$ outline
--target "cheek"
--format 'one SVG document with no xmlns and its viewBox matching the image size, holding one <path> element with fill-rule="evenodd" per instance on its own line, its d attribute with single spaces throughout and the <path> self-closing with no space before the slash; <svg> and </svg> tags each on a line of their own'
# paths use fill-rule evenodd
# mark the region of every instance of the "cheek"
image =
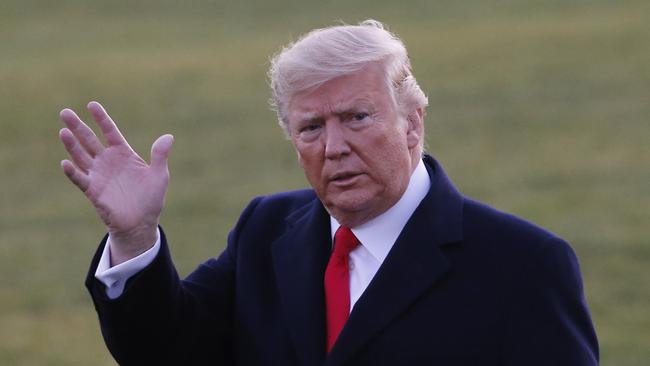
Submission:
<svg viewBox="0 0 650 366">
<path fill-rule="evenodd" d="M 312 186 L 315 186 L 319 183 L 318 180 L 321 174 L 322 166 L 322 161 L 319 157 L 317 149 L 311 148 L 307 148 L 304 146 L 297 145 L 296 150 L 299 163 L 304 172 L 305 175 Z"/>
<path fill-rule="evenodd" d="M 296 149 L 296 153 L 299 165 L 304 169 L 305 167 L 305 160 L 303 158 L 302 154 L 297 150 Z"/>
<path fill-rule="evenodd" d="M 309 151 L 308 147 L 303 144 L 302 144 L 294 139 L 293 142 L 294 150 L 296 153 L 297 158 L 300 165 L 304 170 L 307 165 L 309 165 L 310 157 Z"/>
<path fill-rule="evenodd" d="M 395 164 L 399 164 L 408 154 L 408 140 L 405 131 L 395 129 L 376 137 L 372 143 L 374 155 L 379 156 L 378 163 L 384 167 L 393 169 Z"/>
<path fill-rule="evenodd" d="M 384 184 L 390 186 L 402 176 L 410 177 L 410 172 L 411 160 L 407 137 L 405 131 L 401 130 L 390 131 L 394 135 L 384 135 L 380 138 L 373 139 L 372 144 L 375 148 L 371 149 L 371 155 L 366 155 L 366 161 L 372 161 L 372 170 L 376 172 L 376 178 Z"/>
</svg>

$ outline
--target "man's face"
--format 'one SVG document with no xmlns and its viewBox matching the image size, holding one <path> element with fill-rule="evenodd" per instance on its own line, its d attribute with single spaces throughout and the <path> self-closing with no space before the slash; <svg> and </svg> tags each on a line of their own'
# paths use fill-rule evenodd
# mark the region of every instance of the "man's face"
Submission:
<svg viewBox="0 0 650 366">
<path fill-rule="evenodd" d="M 311 92 L 298 93 L 292 98 L 288 109 L 290 134 L 306 177 L 327 209 L 343 226 L 354 227 L 364 223 L 384 212 L 398 201 L 407 187 L 411 173 L 420 157 L 419 143 L 422 132 L 421 110 L 413 111 L 408 120 L 404 113 L 398 113 L 392 100 L 380 64 L 369 64 L 359 72 L 333 79 Z"/>
</svg>

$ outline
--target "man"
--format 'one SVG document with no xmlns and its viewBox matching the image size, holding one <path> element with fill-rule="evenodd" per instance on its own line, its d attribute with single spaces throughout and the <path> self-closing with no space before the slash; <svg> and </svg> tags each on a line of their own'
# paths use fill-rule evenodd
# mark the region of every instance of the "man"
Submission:
<svg viewBox="0 0 650 366">
<path fill-rule="evenodd" d="M 312 189 L 255 198 L 244 211 L 229 236 L 225 252 L 201 265 L 183 281 L 175 273 L 164 234 L 158 227 L 168 181 L 167 158 L 174 138 L 162 135 L 152 146 L 150 166 L 132 150 L 104 109 L 94 101 L 87 106 L 106 139 L 106 147 L 70 109 L 62 110 L 61 117 L 67 126 L 59 135 L 73 161 L 62 161 L 63 172 L 85 193 L 108 228 L 108 236 L 103 240 L 92 263 L 86 284 L 92 295 L 108 348 L 120 364 L 359 365 L 597 365 L 599 347 L 585 302 L 577 259 L 568 244 L 548 231 L 462 196 L 456 191 L 437 162 L 423 153 L 425 97 L 413 76 L 404 44 L 375 21 L 366 21 L 357 26 L 338 26 L 313 31 L 275 56 L 269 73 L 280 124 L 293 144 Z"/>
</svg>

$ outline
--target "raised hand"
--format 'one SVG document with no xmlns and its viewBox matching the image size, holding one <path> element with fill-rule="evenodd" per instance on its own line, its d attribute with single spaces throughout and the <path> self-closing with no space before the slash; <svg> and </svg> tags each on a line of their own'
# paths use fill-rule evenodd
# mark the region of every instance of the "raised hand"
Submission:
<svg viewBox="0 0 650 366">
<path fill-rule="evenodd" d="M 96 102 L 90 102 L 87 107 L 106 141 L 106 146 L 102 143 L 91 129 L 70 109 L 65 109 L 60 112 L 60 117 L 68 127 L 61 129 L 59 136 L 72 160 L 62 160 L 61 165 L 65 174 L 86 196 L 95 208 L 99 216 L 106 226 L 111 237 L 111 261 L 113 266 L 136 256 L 150 248 L 156 240 L 156 232 L 164 202 L 169 179 L 167 160 L 173 141 L 173 135 L 163 135 L 154 142 L 151 149 L 151 165 L 147 164 L 128 144 L 113 121 L 100 104 Z"/>
</svg>

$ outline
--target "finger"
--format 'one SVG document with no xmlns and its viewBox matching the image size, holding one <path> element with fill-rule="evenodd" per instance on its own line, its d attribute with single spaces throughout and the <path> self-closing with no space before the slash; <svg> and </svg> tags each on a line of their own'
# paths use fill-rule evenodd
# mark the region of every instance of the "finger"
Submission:
<svg viewBox="0 0 650 366">
<path fill-rule="evenodd" d="M 65 175 L 79 188 L 79 189 L 85 193 L 90 185 L 90 181 L 89 177 L 76 167 L 68 160 L 64 160 L 60 163 Z"/>
<path fill-rule="evenodd" d="M 160 137 L 153 143 L 151 151 L 151 165 L 154 169 L 163 170 L 167 170 L 167 164 L 169 153 L 171 149 L 174 139 L 172 135 L 167 134 Z"/>
<path fill-rule="evenodd" d="M 92 157 L 96 156 L 103 151 L 104 147 L 93 131 L 78 117 L 74 111 L 66 108 L 61 111 L 59 115 L 61 120 L 65 123 L 68 128 L 74 135 L 80 143 Z"/>
<path fill-rule="evenodd" d="M 59 136 L 70 156 L 78 167 L 85 172 L 86 172 L 91 168 L 93 163 L 92 159 L 88 153 L 79 143 L 71 131 L 67 127 L 60 130 Z"/>
<path fill-rule="evenodd" d="M 87 107 L 96 122 L 99 126 L 106 141 L 110 145 L 129 145 L 125 139 L 114 122 L 107 113 L 103 106 L 95 101 L 91 101 Z"/>
</svg>

